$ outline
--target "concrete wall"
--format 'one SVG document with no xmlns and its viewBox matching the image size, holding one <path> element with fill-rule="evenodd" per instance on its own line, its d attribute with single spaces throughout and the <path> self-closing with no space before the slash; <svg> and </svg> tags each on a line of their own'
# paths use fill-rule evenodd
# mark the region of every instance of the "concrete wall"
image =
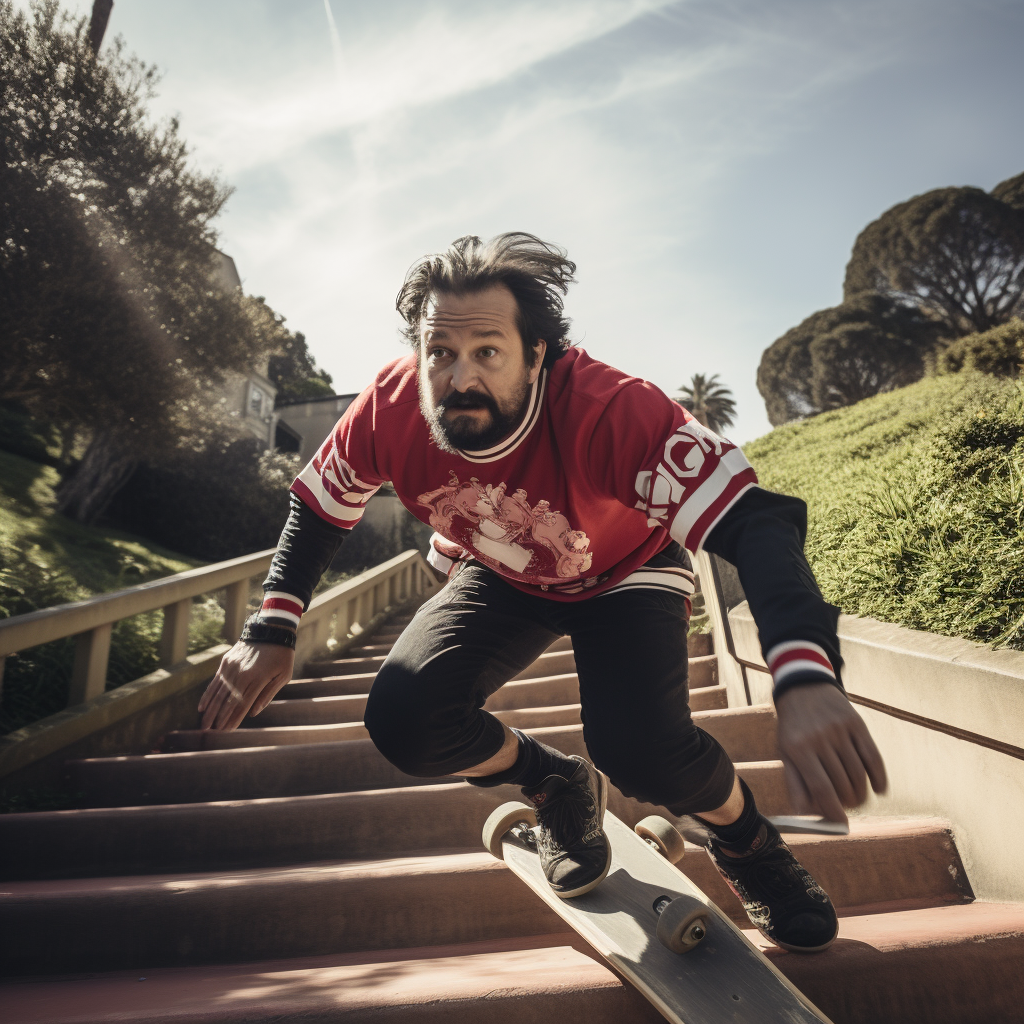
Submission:
<svg viewBox="0 0 1024 1024">
<path fill-rule="evenodd" d="M 714 653 L 719 656 L 719 682 L 725 685 L 730 706 L 736 707 L 765 702 L 751 699 L 751 684 L 758 686 L 757 673 L 750 671 L 736 661 L 733 656 L 735 649 L 728 613 L 745 599 L 736 569 L 722 558 L 702 550 L 696 555 L 696 566 L 705 603 L 705 610 L 711 622 Z"/>
<path fill-rule="evenodd" d="M 930 634 L 864 618 L 841 616 L 839 626 L 845 686 L 855 704 L 858 697 L 883 706 L 884 710 L 857 706 L 885 760 L 890 782 L 888 793 L 870 798 L 859 814 L 934 815 L 950 819 L 969 878 L 979 899 L 1024 900 L 1024 873 L 1021 869 L 1021 852 L 1024 848 L 1024 681 L 1024 652 L 992 649 L 967 641 Z M 728 614 L 737 653 L 742 659 L 762 663 L 756 627 L 745 601 Z M 749 677 L 761 676 L 752 703 L 770 703 L 770 676 L 748 670 Z M 991 749 L 981 744 L 988 740 L 1009 749 Z"/>
<path fill-rule="evenodd" d="M 345 410 L 358 395 L 350 394 L 279 406 L 276 410 L 275 417 L 284 423 L 303 439 L 299 453 L 303 463 L 308 462 L 315 454 Z"/>
</svg>

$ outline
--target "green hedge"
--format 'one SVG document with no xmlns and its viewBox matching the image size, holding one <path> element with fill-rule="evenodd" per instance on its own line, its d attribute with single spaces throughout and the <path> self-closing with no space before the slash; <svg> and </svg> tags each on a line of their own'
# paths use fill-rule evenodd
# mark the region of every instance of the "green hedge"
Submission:
<svg viewBox="0 0 1024 1024">
<path fill-rule="evenodd" d="M 1024 649 L 1024 390 L 1019 382 L 968 370 L 954 375 L 927 378 L 908 387 L 776 430 L 745 447 L 764 487 L 802 496 L 809 504 L 808 556 L 826 597 L 845 611 L 942 634 Z"/>
<path fill-rule="evenodd" d="M 988 331 L 971 334 L 958 339 L 939 352 L 936 359 L 936 368 L 939 373 L 957 373 L 968 368 L 1000 376 L 1018 377 L 1024 362 L 1024 320 L 1015 317 Z"/>
<path fill-rule="evenodd" d="M 188 569 L 197 564 L 131 535 L 112 530 L 85 527 L 53 512 L 53 490 L 58 480 L 57 470 L 0 450 L 0 619 L 152 580 Z M 66 707 L 74 650 L 74 640 L 68 639 L 34 648 L 6 658 L 0 714 L 0 733 L 12 731 Z M 162 624 L 161 612 L 152 612 L 117 623 L 112 634 L 108 689 L 141 676 L 157 668 L 157 650 Z M 197 601 L 190 627 L 189 651 L 203 650 L 217 641 L 224 614 L 216 600 Z"/>
</svg>

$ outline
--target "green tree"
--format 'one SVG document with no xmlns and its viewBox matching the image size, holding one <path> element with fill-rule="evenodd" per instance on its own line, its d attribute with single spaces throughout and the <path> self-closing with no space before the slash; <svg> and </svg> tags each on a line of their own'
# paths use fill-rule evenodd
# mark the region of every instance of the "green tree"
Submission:
<svg viewBox="0 0 1024 1024">
<path fill-rule="evenodd" d="M 55 0 L 33 0 L 28 16 L 16 10 L 10 0 L 0 0 L 0 332 L 6 356 L 0 365 L 0 398 L 18 403 L 88 445 L 77 470 L 66 478 L 59 495 L 60 509 L 83 522 L 94 522 L 141 458 L 159 459 L 164 452 L 189 444 L 217 419 L 217 386 L 226 370 L 246 368 L 272 344 L 265 304 L 214 284 L 216 234 L 211 224 L 230 193 L 221 182 L 192 168 L 176 121 L 154 126 L 145 109 L 158 80 L 154 70 L 126 53 L 119 39 L 98 58 L 90 44 L 86 23 L 61 13 Z"/>
<path fill-rule="evenodd" d="M 770 423 L 777 425 L 830 409 L 849 405 L 875 394 L 908 384 L 921 377 L 940 336 L 941 326 L 915 306 L 907 305 L 876 293 L 864 292 L 837 306 L 817 311 L 779 338 L 764 352 L 757 372 L 757 386 L 765 401 Z"/>
<path fill-rule="evenodd" d="M 1024 211 L 981 189 L 952 187 L 933 190 L 892 207 L 859 234 L 846 273 L 843 296 L 848 300 L 864 291 L 876 292 L 903 303 L 917 305 L 943 323 L 952 337 L 989 329 L 1008 319 L 1024 297 Z M 1012 197 L 1017 194 L 1013 179 L 1003 184 L 1002 193 Z"/>
<path fill-rule="evenodd" d="M 1024 173 L 1021 173 L 998 184 L 991 192 L 992 196 L 1017 210 L 1024 210 Z"/>
<path fill-rule="evenodd" d="M 693 415 L 698 421 L 714 432 L 720 434 L 735 421 L 735 402 L 729 389 L 718 383 L 718 374 L 707 377 L 702 374 L 694 374 L 689 385 L 681 386 L 679 396 L 674 400 Z"/>
<path fill-rule="evenodd" d="M 292 333 L 282 330 L 283 336 L 274 355 L 270 356 L 268 377 L 277 389 L 277 402 L 292 401 L 333 395 L 332 377 L 324 370 L 317 367 L 314 359 L 309 352 L 305 337 L 301 332 Z"/>
</svg>

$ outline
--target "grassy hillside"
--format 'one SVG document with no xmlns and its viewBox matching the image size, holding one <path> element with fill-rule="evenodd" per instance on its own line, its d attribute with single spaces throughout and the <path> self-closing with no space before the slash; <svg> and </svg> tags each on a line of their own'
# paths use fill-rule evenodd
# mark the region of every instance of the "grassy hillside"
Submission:
<svg viewBox="0 0 1024 1024">
<path fill-rule="evenodd" d="M 0 619 L 176 573 L 199 564 L 127 534 L 79 525 L 53 512 L 57 470 L 0 450 Z M 0 732 L 8 731 L 61 709 L 66 702 L 67 687 L 73 655 L 73 640 L 64 640 L 7 658 L 4 674 Z M 109 682 L 113 687 L 155 669 L 162 616 L 156 611 L 116 625 L 112 641 Z M 217 603 L 209 600 L 194 610 L 189 648 L 199 650 L 215 642 L 223 616 Z"/>
<path fill-rule="evenodd" d="M 1024 390 L 1019 383 L 974 372 L 925 379 L 912 386 L 778 429 L 745 447 L 765 487 L 802 496 L 809 504 L 808 556 L 826 597 L 846 611 L 925 630 L 1024 649 Z"/>
<path fill-rule="evenodd" d="M 0 450 L 0 557 L 4 557 L 4 586 L 12 573 L 17 576 L 17 564 L 34 567 L 43 576 L 53 579 L 55 588 L 61 591 L 56 603 L 111 590 L 182 571 L 199 563 L 160 548 L 127 534 L 83 526 L 53 512 L 55 487 L 58 481 L 58 470 Z M 14 610 L 9 606 L 18 599 L 8 590 L 0 592 L 0 614 L 7 616 L 27 609 Z"/>
</svg>

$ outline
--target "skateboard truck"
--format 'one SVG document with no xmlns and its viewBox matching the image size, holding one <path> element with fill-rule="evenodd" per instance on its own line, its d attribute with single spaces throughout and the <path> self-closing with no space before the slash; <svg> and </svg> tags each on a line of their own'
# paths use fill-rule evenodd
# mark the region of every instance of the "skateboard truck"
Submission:
<svg viewBox="0 0 1024 1024">
<path fill-rule="evenodd" d="M 537 838 L 530 825 L 527 821 L 521 821 L 513 825 L 509 830 L 510 834 L 527 846 L 531 848 L 536 848 L 537 844 Z"/>
</svg>

